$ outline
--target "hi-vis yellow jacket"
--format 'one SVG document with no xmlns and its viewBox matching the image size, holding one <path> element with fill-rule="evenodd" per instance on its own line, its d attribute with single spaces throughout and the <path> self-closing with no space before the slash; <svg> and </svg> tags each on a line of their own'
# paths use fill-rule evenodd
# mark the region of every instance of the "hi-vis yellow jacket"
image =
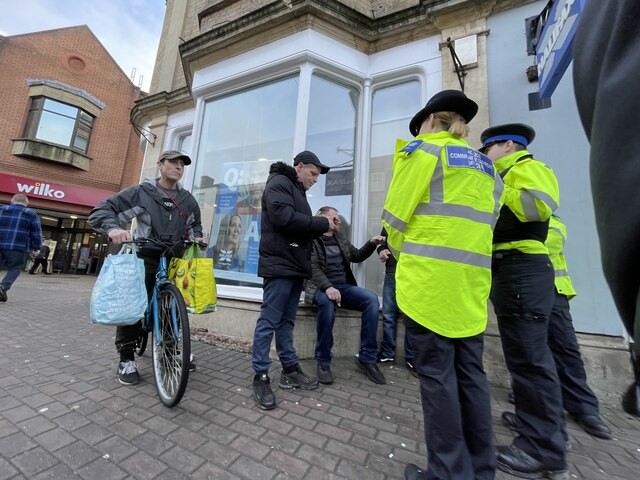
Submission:
<svg viewBox="0 0 640 480">
<path fill-rule="evenodd" d="M 557 292 L 567 297 L 569 300 L 577 295 L 573 286 L 568 271 L 566 260 L 563 253 L 565 243 L 567 236 L 566 226 L 560 221 L 559 217 L 553 215 L 550 219 L 548 236 L 545 244 L 549 251 L 549 256 L 555 271 L 555 285 Z"/>
<path fill-rule="evenodd" d="M 506 250 L 515 249 L 524 253 L 537 254 L 548 254 L 548 249 L 544 244 L 548 229 L 547 223 L 553 212 L 559 207 L 559 189 L 556 177 L 552 170 L 542 162 L 535 160 L 529 152 L 524 149 L 501 158 L 493 164 L 502 177 L 505 185 L 503 198 L 504 204 L 494 234 L 494 250 Z"/>
<path fill-rule="evenodd" d="M 382 222 L 388 234 L 387 242 L 398 263 L 396 273 L 396 297 L 400 309 L 416 322 L 441 335 L 451 338 L 460 338 L 477 335 L 485 330 L 487 321 L 487 304 L 491 283 L 492 233 L 499 213 L 503 183 L 487 157 L 469 147 L 465 141 L 446 132 L 419 135 L 413 142 L 397 140 L 393 164 L 393 175 L 382 215 Z"/>
</svg>

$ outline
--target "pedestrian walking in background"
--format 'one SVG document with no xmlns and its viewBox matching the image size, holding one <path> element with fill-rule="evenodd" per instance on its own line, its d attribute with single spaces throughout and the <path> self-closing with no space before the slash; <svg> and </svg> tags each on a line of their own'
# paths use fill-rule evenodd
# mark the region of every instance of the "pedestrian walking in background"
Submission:
<svg viewBox="0 0 640 480">
<path fill-rule="evenodd" d="M 541 478 L 552 475 L 566 475 L 566 435 L 559 378 L 548 342 L 549 320 L 554 300 L 554 271 L 545 244 L 551 215 L 559 206 L 559 192 L 557 180 L 552 170 L 525 149 L 534 140 L 535 132 L 530 126 L 522 124 L 508 124 L 488 128 L 481 135 L 482 146 L 480 150 L 492 160 L 505 185 L 504 203 L 494 232 L 493 247 L 491 299 L 495 310 L 506 364 L 511 374 L 517 417 L 523 423 L 511 446 L 497 446 L 497 466 L 503 471 L 528 478 Z"/>
<path fill-rule="evenodd" d="M 397 140 L 393 164 L 393 176 L 383 210 L 382 223 L 388 234 L 387 244 L 398 261 L 396 272 L 396 297 L 399 308 L 403 312 L 415 352 L 415 367 L 419 376 L 427 453 L 427 470 L 423 472 L 417 465 L 409 464 L 405 470 L 405 479 L 489 480 L 494 478 L 496 461 L 493 440 L 489 385 L 483 367 L 483 336 L 487 323 L 487 306 L 491 283 L 492 232 L 500 209 L 500 199 L 503 185 L 490 160 L 470 147 L 464 139 L 469 133 L 468 124 L 477 113 L 478 105 L 461 91 L 445 90 L 435 95 L 411 120 L 408 130 L 416 137 L 412 142 Z"/>
<path fill-rule="evenodd" d="M 263 277 L 263 301 L 254 332 L 252 354 L 252 366 L 254 370 L 253 389 L 254 397 L 259 407 L 268 410 L 276 407 L 276 401 L 271 387 L 268 373 L 271 362 L 269 353 L 272 341 L 275 335 L 276 349 L 282 368 L 279 387 L 286 389 L 293 388 L 316 389 L 319 380 L 304 373 L 300 368 L 293 342 L 293 331 L 297 309 L 303 286 L 303 280 L 311 276 L 311 241 L 322 233 L 338 229 L 327 218 L 313 216 L 305 194 L 317 181 L 319 176 L 328 172 L 330 168 L 322 164 L 314 152 L 304 151 L 294 157 L 293 167 L 282 162 L 272 163 L 262 198 L 261 233 L 259 251 L 258 276 Z"/>
<path fill-rule="evenodd" d="M 143 183 L 128 188 L 103 201 L 91 211 L 88 220 L 94 229 L 108 236 L 116 245 L 140 238 L 150 238 L 167 242 L 177 242 L 187 238 L 202 242 L 203 238 L 199 205 L 191 193 L 183 188 L 179 182 L 183 175 L 185 166 L 191 164 L 190 156 L 170 149 L 162 153 L 157 163 L 160 178 L 146 179 Z M 141 330 L 141 321 L 133 325 L 116 327 L 116 335 L 115 344 L 120 356 L 117 372 L 119 382 L 126 385 L 138 384 L 140 378 L 134 354 L 137 339 Z M 149 244 L 139 247 L 139 255 L 145 262 L 145 284 L 149 296 L 151 296 L 156 278 L 157 270 L 164 248 L 153 244 Z M 183 255 L 183 247 L 176 246 L 167 253 L 167 258 Z M 132 233 L 122 228 L 135 218 L 135 229 Z M 192 361 L 189 367 L 191 371 L 196 369 Z"/>
<path fill-rule="evenodd" d="M 48 241 L 44 241 L 40 250 L 38 254 L 34 255 L 33 264 L 29 270 L 29 274 L 35 274 L 40 265 L 44 274 L 49 274 L 48 269 L 48 258 L 50 253 L 50 249 L 48 245 Z"/>
<path fill-rule="evenodd" d="M 0 207 L 0 268 L 6 267 L 7 271 L 0 284 L 0 302 L 5 302 L 9 299 L 7 293 L 25 266 L 27 254 L 38 254 L 42 244 L 41 223 L 39 217 L 34 211 L 28 208 L 28 198 L 22 194 L 15 194 L 10 205 Z"/>
</svg>

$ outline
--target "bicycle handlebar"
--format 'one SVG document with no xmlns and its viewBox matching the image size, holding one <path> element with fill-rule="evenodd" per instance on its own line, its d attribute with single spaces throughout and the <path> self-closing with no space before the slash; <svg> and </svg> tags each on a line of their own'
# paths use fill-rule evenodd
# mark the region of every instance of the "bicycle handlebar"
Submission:
<svg viewBox="0 0 640 480">
<path fill-rule="evenodd" d="M 209 245 L 207 243 L 196 241 L 197 240 L 182 239 L 174 242 L 173 240 L 168 241 L 160 239 L 148 238 L 140 238 L 129 241 L 121 242 L 124 244 L 133 244 L 140 245 L 151 244 L 156 245 L 162 247 L 166 250 L 172 249 L 174 247 L 182 244 L 186 246 L 195 244 L 196 245 L 203 249 Z"/>
</svg>

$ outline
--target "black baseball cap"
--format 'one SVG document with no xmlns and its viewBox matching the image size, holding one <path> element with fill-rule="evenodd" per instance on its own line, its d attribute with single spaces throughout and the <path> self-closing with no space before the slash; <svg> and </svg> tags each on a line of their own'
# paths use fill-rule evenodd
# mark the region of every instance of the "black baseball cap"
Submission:
<svg viewBox="0 0 640 480">
<path fill-rule="evenodd" d="M 321 174 L 326 174 L 331 168 L 321 163 L 317 156 L 313 152 L 305 150 L 297 154 L 294 158 L 294 166 L 300 163 L 305 164 L 312 164 L 316 165 L 320 168 Z"/>
<path fill-rule="evenodd" d="M 192 163 L 189 156 L 176 150 L 168 150 L 160 154 L 159 161 L 168 160 L 182 159 L 185 165 L 189 165 Z"/>
</svg>

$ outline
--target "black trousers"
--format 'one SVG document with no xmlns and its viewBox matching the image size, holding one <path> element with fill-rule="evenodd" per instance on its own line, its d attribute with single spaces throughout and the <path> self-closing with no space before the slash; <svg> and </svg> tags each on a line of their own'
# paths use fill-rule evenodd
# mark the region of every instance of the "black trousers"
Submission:
<svg viewBox="0 0 640 480">
<path fill-rule="evenodd" d="M 41 265 L 43 273 L 47 274 L 47 259 L 41 258 L 36 258 L 33 260 L 33 264 L 29 271 L 30 274 L 34 274 L 39 265 Z"/>
<path fill-rule="evenodd" d="M 121 326 L 116 327 L 115 345 L 120 355 L 120 360 L 125 361 L 134 360 L 135 346 L 136 339 L 139 335 L 142 324 L 140 321 L 133 325 Z M 149 299 L 151 298 L 156 278 L 157 269 L 159 264 L 159 258 L 142 256 L 140 257 L 144 260 L 145 268 L 145 284 Z"/>
<path fill-rule="evenodd" d="M 419 376 L 428 457 L 426 479 L 470 480 L 492 480 L 495 476 L 495 450 L 493 440 L 489 385 L 482 365 L 483 347 L 483 334 L 467 338 L 449 338 L 441 336 L 405 316 L 405 325 L 410 334 L 415 353 L 414 366 Z"/>
<path fill-rule="evenodd" d="M 567 297 L 556 292 L 549 325 L 549 343 L 556 365 L 562 392 L 563 408 L 570 414 L 578 416 L 587 415 L 599 415 L 599 409 L 598 400 L 587 382 L 587 378 L 574 328 Z"/>
<path fill-rule="evenodd" d="M 523 424 L 512 444 L 547 466 L 557 468 L 566 468 L 565 447 L 565 426 L 560 385 L 555 363 L 548 341 L 549 321 L 554 300 L 554 270 L 547 255 L 524 254 L 516 251 L 494 253 L 492 265 L 493 274 L 491 296 L 497 318 L 506 364 L 511 374 L 517 414 Z"/>
</svg>

